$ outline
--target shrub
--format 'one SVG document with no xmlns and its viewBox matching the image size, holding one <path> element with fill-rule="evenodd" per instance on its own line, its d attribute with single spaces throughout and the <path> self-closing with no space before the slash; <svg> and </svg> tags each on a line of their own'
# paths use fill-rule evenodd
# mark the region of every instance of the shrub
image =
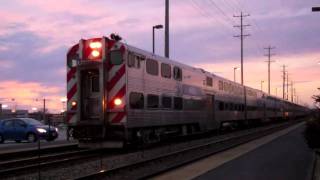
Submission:
<svg viewBox="0 0 320 180">
<path fill-rule="evenodd" d="M 319 149 L 320 147 L 320 119 L 316 118 L 318 119 L 312 119 L 307 121 L 306 123 L 306 127 L 304 132 L 304 136 L 309 147 L 313 149 Z"/>
</svg>

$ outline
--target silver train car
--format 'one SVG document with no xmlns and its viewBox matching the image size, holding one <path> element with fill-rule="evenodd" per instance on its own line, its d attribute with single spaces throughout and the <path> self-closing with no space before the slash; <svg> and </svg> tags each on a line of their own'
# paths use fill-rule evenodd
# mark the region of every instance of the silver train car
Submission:
<svg viewBox="0 0 320 180">
<path fill-rule="evenodd" d="M 159 142 L 163 137 L 180 136 L 217 130 L 229 126 L 245 126 L 258 123 L 272 121 L 279 121 L 304 116 L 307 108 L 269 95 L 259 90 L 244 86 L 204 70 L 186 65 L 151 53 L 134 47 L 121 42 L 119 37 L 113 35 L 111 39 L 106 37 L 82 40 L 68 51 L 67 58 L 67 119 L 74 138 L 78 140 L 81 146 L 92 146 L 97 145 L 107 147 L 120 147 L 130 144 Z"/>
</svg>

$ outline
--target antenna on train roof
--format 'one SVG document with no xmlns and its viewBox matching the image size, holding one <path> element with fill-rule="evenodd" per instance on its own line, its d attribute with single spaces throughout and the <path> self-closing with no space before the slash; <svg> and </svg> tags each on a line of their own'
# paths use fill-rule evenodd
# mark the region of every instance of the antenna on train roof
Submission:
<svg viewBox="0 0 320 180">
<path fill-rule="evenodd" d="M 122 39 L 122 37 L 114 33 L 113 32 L 110 36 L 111 39 L 117 41 L 121 41 Z"/>
</svg>

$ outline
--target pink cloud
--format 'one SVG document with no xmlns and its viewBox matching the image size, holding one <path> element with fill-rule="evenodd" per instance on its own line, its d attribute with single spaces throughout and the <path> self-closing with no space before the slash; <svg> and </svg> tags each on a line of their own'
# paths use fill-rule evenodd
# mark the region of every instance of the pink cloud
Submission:
<svg viewBox="0 0 320 180">
<path fill-rule="evenodd" d="M 32 107 L 35 107 L 39 109 L 42 107 L 42 100 L 43 98 L 47 99 L 47 107 L 49 110 L 49 112 L 60 112 L 62 106 L 60 100 L 64 95 L 60 95 L 62 90 L 60 87 L 48 86 L 43 85 L 37 82 L 29 82 L 7 81 L 2 81 L 0 84 L 0 91 L 2 103 L 7 104 L 12 108 L 15 106 L 19 109 L 26 109 L 31 110 Z M 14 101 L 11 100 L 14 99 Z"/>
</svg>

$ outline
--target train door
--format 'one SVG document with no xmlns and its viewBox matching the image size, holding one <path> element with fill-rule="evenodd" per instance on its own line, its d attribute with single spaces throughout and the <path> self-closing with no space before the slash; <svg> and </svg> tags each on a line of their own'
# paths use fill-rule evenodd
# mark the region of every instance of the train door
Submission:
<svg viewBox="0 0 320 180">
<path fill-rule="evenodd" d="M 80 72 L 81 74 L 81 86 L 80 84 L 81 90 L 81 109 L 82 117 L 81 119 L 86 121 L 89 120 L 99 120 L 99 115 L 101 107 L 100 100 L 99 69 L 85 69 Z"/>
<path fill-rule="evenodd" d="M 206 123 L 207 129 L 217 129 L 219 125 L 219 124 L 216 120 L 216 114 L 215 109 L 216 111 L 215 102 L 215 96 L 213 95 L 207 95 L 207 125 Z"/>
</svg>

